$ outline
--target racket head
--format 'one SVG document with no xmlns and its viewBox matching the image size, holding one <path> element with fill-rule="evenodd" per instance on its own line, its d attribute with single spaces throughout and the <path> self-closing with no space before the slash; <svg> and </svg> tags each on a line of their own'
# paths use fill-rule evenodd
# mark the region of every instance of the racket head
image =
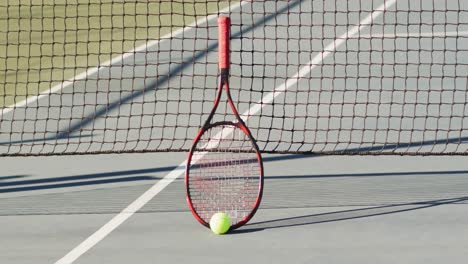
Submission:
<svg viewBox="0 0 468 264">
<path fill-rule="evenodd" d="M 249 222 L 259 207 L 262 196 L 264 179 L 262 158 L 257 145 L 253 139 L 247 127 L 241 123 L 225 122 L 218 122 L 206 126 L 199 132 L 190 151 L 187 162 L 185 178 L 187 201 L 194 216 L 202 225 L 209 227 L 209 222 L 212 215 L 218 212 L 225 212 L 231 217 L 231 231 Z"/>
</svg>

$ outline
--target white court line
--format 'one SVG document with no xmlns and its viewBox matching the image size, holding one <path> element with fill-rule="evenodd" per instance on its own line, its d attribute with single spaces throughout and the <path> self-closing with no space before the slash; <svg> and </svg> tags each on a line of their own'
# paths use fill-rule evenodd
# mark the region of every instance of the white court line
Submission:
<svg viewBox="0 0 468 264">
<path fill-rule="evenodd" d="M 145 205 L 149 201 L 177 178 L 184 173 L 187 160 L 185 160 L 176 168 L 159 181 L 122 211 L 89 237 L 62 258 L 55 263 L 58 264 L 67 264 L 73 262 L 99 242 Z M 297 83 L 299 79 L 305 76 L 335 50 L 339 46 L 343 44 L 349 36 L 355 35 L 364 27 L 372 24 L 372 21 L 379 16 L 388 8 L 394 4 L 396 0 L 387 0 L 368 16 L 361 21 L 360 25 L 352 28 L 326 47 L 324 51 L 313 57 L 311 61 L 300 69 L 294 76 L 290 78 L 283 84 L 277 87 L 271 92 L 264 96 L 264 98 L 240 116 L 247 118 L 252 114 L 254 114 L 261 110 L 265 105 L 273 101 L 275 97 L 281 94 L 292 86 Z M 213 17 L 209 17 L 206 19 L 213 19 Z"/>
</svg>

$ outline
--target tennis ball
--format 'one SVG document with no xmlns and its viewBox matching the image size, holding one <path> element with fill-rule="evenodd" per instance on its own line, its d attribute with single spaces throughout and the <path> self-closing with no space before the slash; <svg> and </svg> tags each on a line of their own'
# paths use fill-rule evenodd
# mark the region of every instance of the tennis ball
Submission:
<svg viewBox="0 0 468 264">
<path fill-rule="evenodd" d="M 218 212 L 211 217 L 209 224 L 211 229 L 214 233 L 218 235 L 226 233 L 229 229 L 231 225 L 231 221 L 229 217 L 226 213 Z"/>
</svg>

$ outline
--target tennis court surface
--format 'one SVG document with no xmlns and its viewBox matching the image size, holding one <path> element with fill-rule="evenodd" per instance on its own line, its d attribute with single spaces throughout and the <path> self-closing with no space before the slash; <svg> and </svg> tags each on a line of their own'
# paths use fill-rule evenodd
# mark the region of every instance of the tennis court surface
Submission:
<svg viewBox="0 0 468 264">
<path fill-rule="evenodd" d="M 157 262 L 236 263 L 242 261 L 261 263 L 396 263 L 463 263 L 467 260 L 468 227 L 466 223 L 468 190 L 467 140 L 468 132 L 468 3 L 461 1 L 358 0 L 346 1 L 178 1 L 164 2 L 99 0 L 87 1 L 44 1 L 40 2 L 22 1 L 0 4 L 0 91 L 2 96 L 0 118 L 0 255 L 1 263 L 153 263 Z M 218 75 L 217 19 L 220 14 L 231 17 L 231 91 L 235 104 L 263 154 L 265 174 L 264 195 L 259 209 L 253 219 L 241 228 L 218 237 L 197 222 L 187 206 L 184 181 L 185 161 L 193 140 L 210 113 L 216 94 Z M 221 104 L 214 121 L 230 121 L 234 118 L 226 104 Z"/>
</svg>

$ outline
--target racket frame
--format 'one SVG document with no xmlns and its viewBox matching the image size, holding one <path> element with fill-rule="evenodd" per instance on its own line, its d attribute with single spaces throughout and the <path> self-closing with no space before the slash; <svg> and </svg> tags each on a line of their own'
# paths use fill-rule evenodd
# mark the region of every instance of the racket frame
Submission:
<svg viewBox="0 0 468 264">
<path fill-rule="evenodd" d="M 229 63 L 230 19 L 221 15 L 218 20 L 219 32 L 219 37 L 220 41 L 219 46 L 219 83 L 215 100 L 211 111 L 207 119 L 202 127 L 195 137 L 187 159 L 185 175 L 186 199 L 190 209 L 195 218 L 204 226 L 209 227 L 209 223 L 201 218 L 195 209 L 191 199 L 189 186 L 190 180 L 190 167 L 195 150 L 203 134 L 208 130 L 218 126 L 231 126 L 240 129 L 249 139 L 253 147 L 253 150 L 256 154 L 259 165 L 259 182 L 257 199 L 250 213 L 240 221 L 230 227 L 231 231 L 247 223 L 254 215 L 258 209 L 263 195 L 264 175 L 263 160 L 257 144 L 250 131 L 240 116 L 235 106 L 230 93 L 229 86 Z M 224 121 L 211 123 L 212 119 L 217 110 L 223 91 L 224 87 L 227 98 L 227 101 L 235 117 L 237 122 Z"/>
</svg>

